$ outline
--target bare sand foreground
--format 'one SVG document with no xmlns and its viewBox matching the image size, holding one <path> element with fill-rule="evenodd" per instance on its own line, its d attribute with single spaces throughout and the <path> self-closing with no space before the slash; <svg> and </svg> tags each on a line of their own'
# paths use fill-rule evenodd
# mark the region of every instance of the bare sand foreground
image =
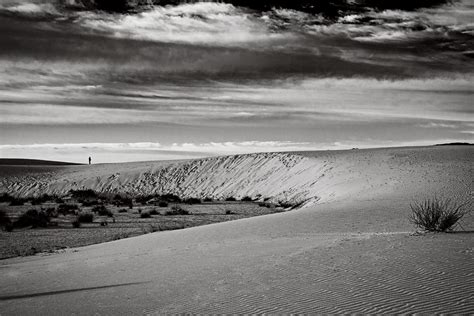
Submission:
<svg viewBox="0 0 474 316">
<path fill-rule="evenodd" d="M 208 159 L 195 162 L 160 163 L 165 169 L 151 163 L 91 167 L 81 166 L 62 168 L 60 172 L 47 172 L 37 188 L 53 193 L 69 188 L 70 184 L 112 189 L 117 181 L 132 190 L 151 187 L 146 180 L 155 182 L 156 187 L 164 186 L 157 179 L 167 178 L 170 188 L 176 188 L 187 194 L 246 195 L 260 195 L 304 201 L 306 207 L 294 211 L 177 231 L 162 232 L 70 250 L 59 254 L 10 259 L 0 261 L 0 315 L 34 314 L 96 314 L 236 313 L 474 313 L 474 219 L 472 215 L 463 221 L 465 231 L 449 234 L 413 235 L 414 227 L 408 224 L 409 204 L 412 200 L 439 194 L 472 200 L 474 189 L 473 179 L 474 151 L 471 147 L 443 147 L 407 148 L 339 152 L 289 154 L 267 154 Z M 41 179 L 40 174 L 27 172 L 19 176 L 5 175 L 2 179 L 2 190 L 12 192 L 15 187 L 23 194 L 35 189 L 21 179 Z M 218 180 L 229 184 L 223 188 L 216 186 Z M 184 164 L 187 176 L 179 176 Z M 93 169 L 96 175 L 88 180 Z"/>
</svg>

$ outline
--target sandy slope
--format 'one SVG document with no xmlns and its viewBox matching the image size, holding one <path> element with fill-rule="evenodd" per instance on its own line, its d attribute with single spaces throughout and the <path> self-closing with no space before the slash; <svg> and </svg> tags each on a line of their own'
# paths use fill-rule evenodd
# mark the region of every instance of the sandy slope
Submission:
<svg viewBox="0 0 474 316">
<path fill-rule="evenodd" d="M 304 202 L 306 206 L 313 205 L 317 202 L 323 202 L 350 199 L 370 199 L 385 196 L 391 198 L 395 195 L 412 198 L 414 193 L 412 186 L 423 186 L 423 194 L 451 191 L 462 194 L 469 194 L 472 189 L 472 179 L 463 180 L 463 176 L 472 172 L 472 147 L 453 147 L 408 148 L 361 150 L 334 152 L 317 152 L 296 154 L 268 153 L 220 157 L 188 161 L 166 162 L 148 162 L 53 168 L 37 167 L 26 172 L 23 167 L 18 167 L 23 172 L 15 172 L 12 167 L 0 168 L 0 192 L 4 191 L 22 196 L 42 193 L 57 194 L 66 194 L 70 189 L 87 188 L 107 192 L 128 192 L 138 194 L 161 193 L 173 193 L 186 197 L 192 196 L 222 198 L 229 196 L 240 198 L 246 196 L 259 197 L 270 197 L 274 201 L 291 201 L 297 203 Z"/>
<path fill-rule="evenodd" d="M 26 314 L 146 314 L 187 312 L 194 313 L 400 313 L 404 312 L 439 313 L 474 313 L 474 234 L 465 233 L 410 236 L 413 229 L 406 220 L 410 198 L 436 192 L 456 192 L 467 197 L 473 192 L 472 171 L 474 156 L 471 148 L 441 148 L 398 149 L 332 153 L 306 153 L 301 161 L 311 160 L 318 166 L 325 163 L 331 168 L 318 183 L 320 202 L 313 206 L 290 212 L 182 230 L 151 234 L 104 244 L 90 246 L 54 255 L 9 259 L 0 262 L 0 315 Z M 463 221 L 467 231 L 474 231 L 474 220 L 472 216 Z"/>
</svg>

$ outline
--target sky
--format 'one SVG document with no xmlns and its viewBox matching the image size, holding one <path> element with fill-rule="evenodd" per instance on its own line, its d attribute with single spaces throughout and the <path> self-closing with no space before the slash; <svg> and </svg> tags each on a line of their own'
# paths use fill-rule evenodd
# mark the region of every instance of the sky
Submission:
<svg viewBox="0 0 474 316">
<path fill-rule="evenodd" d="M 78 7 L 74 0 L 62 1 L 0 0 L 0 157 L 46 159 L 86 163 L 89 156 L 97 163 L 148 160 L 184 159 L 237 153 L 339 149 L 424 145 L 451 142 L 474 142 L 474 3 L 469 0 L 454 1 L 448 4 L 410 11 L 369 9 L 362 12 L 344 12 L 330 19 L 320 14 L 278 8 L 258 11 L 225 3 L 201 2 L 164 6 L 148 6 L 131 13 L 113 13 Z"/>
</svg>

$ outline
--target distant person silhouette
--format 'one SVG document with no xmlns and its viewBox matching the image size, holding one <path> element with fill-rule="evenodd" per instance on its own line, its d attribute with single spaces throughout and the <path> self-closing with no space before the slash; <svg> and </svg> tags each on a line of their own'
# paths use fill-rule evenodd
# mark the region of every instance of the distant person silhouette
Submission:
<svg viewBox="0 0 474 316">
<path fill-rule="evenodd" d="M 88 158 L 89 162 L 89 166 L 91 163 L 91 157 Z"/>
</svg>

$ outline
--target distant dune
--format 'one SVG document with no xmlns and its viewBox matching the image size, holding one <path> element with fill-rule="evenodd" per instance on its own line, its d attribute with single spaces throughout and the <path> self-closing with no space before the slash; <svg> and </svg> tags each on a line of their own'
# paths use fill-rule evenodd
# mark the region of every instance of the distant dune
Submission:
<svg viewBox="0 0 474 316">
<path fill-rule="evenodd" d="M 295 153 L 254 154 L 174 162 L 151 162 L 86 166 L 75 166 L 2 177 L 0 190 L 22 195 L 66 192 L 70 189 L 85 187 L 103 191 L 151 192 L 168 191 L 189 196 L 256 196 L 303 201 L 305 207 L 292 211 L 175 231 L 161 232 L 49 254 L 0 261 L 0 314 L 5 315 L 98 314 L 102 315 L 227 314 L 474 314 L 474 264 L 474 216 L 467 216 L 455 234 L 413 234 L 415 227 L 408 221 L 410 202 L 436 194 L 466 200 L 474 196 L 474 149 L 470 146 L 426 147 Z"/>
<path fill-rule="evenodd" d="M 4 158 L 0 158 L 0 165 L 12 165 L 33 166 L 38 166 L 42 165 L 49 166 L 56 166 L 75 165 L 79 165 L 81 164 L 75 163 L 66 162 L 54 161 L 43 160 L 31 159 L 26 159 Z"/>
</svg>

